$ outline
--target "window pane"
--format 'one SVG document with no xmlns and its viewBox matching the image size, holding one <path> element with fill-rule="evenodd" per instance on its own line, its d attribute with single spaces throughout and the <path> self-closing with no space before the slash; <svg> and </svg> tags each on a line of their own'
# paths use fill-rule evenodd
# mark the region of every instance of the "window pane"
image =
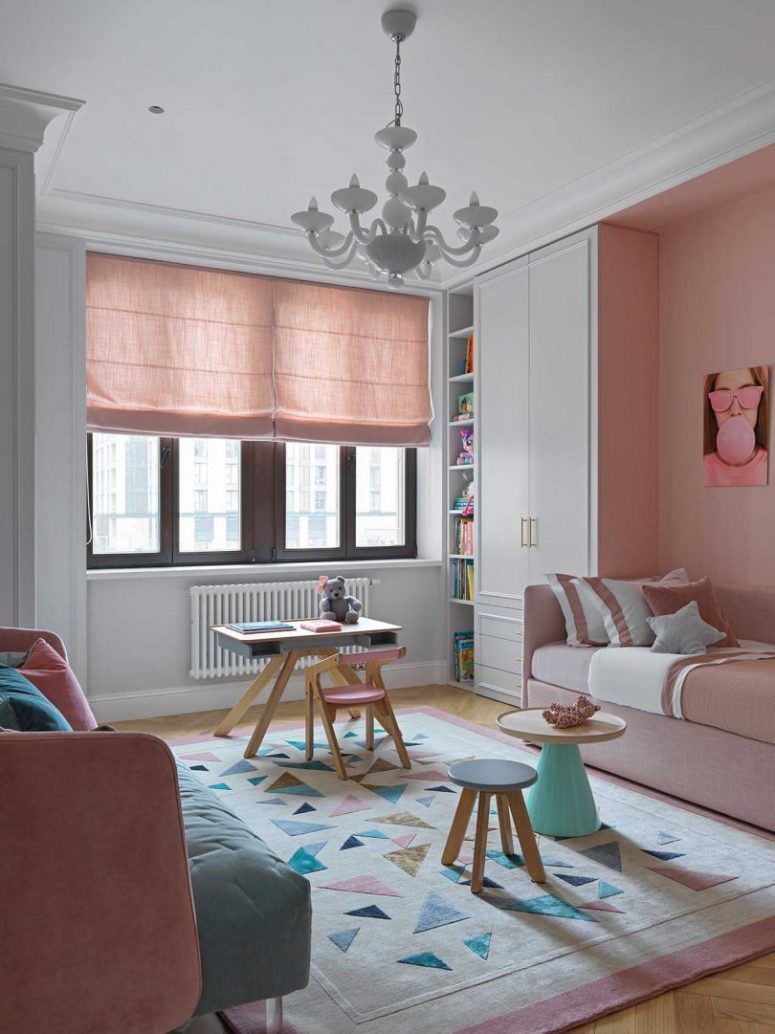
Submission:
<svg viewBox="0 0 775 1034">
<path fill-rule="evenodd" d="M 405 449 L 392 447 L 356 447 L 356 547 L 381 547 L 405 545 L 405 499 Z"/>
<path fill-rule="evenodd" d="M 340 448 L 335 445 L 312 445 L 297 443 L 288 443 L 285 448 L 286 462 L 286 516 L 285 543 L 286 549 L 329 549 L 339 547 L 340 511 Z M 310 493 L 310 466 L 314 466 L 313 477 L 314 487 Z M 297 492 L 292 489 L 295 485 L 301 486 Z"/>
<path fill-rule="evenodd" d="M 93 554 L 158 553 L 160 548 L 159 529 L 159 469 L 160 443 L 158 437 L 94 433 L 92 437 L 92 482 Z"/>
<path fill-rule="evenodd" d="M 185 438 L 179 440 L 179 552 L 214 552 L 235 551 L 241 549 L 240 517 L 241 453 L 240 442 L 232 439 L 197 439 Z"/>
</svg>

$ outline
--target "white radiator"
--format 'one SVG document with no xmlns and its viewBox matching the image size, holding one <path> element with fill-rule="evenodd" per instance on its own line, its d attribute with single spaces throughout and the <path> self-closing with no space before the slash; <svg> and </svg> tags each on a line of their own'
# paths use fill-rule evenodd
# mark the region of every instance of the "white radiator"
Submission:
<svg viewBox="0 0 775 1034">
<path fill-rule="evenodd" d="M 249 659 L 218 647 L 209 626 L 229 623 L 276 620 L 303 620 L 319 617 L 319 596 L 317 591 L 318 580 L 193 586 L 189 590 L 191 601 L 191 662 L 190 675 L 195 678 L 214 678 L 257 674 L 266 662 L 262 659 Z M 371 578 L 347 578 L 347 592 L 363 602 L 363 616 L 368 614 L 369 587 L 373 584 Z"/>
</svg>

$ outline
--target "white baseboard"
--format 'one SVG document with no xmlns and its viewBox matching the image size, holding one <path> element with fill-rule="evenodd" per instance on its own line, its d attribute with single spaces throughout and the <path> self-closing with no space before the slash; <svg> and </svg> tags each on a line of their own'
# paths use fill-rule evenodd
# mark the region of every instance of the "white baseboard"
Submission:
<svg viewBox="0 0 775 1034">
<path fill-rule="evenodd" d="M 98 722 L 111 722 L 189 713 L 232 707 L 250 685 L 250 681 L 215 682 L 208 680 L 202 683 L 193 683 L 180 687 L 172 687 L 109 695 L 97 695 L 89 698 L 89 703 Z M 388 686 L 398 688 L 426 685 L 444 684 L 446 680 L 446 664 L 440 660 L 391 666 L 388 674 Z M 297 674 L 291 679 L 284 695 L 283 700 L 299 700 L 303 698 L 304 688 L 303 675 Z M 256 703 L 264 702 L 269 690 L 264 690 Z"/>
</svg>

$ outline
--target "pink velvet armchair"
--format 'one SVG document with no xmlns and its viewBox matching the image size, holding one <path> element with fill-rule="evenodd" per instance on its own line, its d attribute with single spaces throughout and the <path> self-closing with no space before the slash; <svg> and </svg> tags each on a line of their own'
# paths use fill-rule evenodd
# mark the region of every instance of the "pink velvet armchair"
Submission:
<svg viewBox="0 0 775 1034">
<path fill-rule="evenodd" d="M 0 924 L 4 946 L 0 977 L 1 1029 L 21 1034 L 163 1034 L 189 1019 L 202 993 L 199 950 L 174 760 L 164 742 L 143 734 L 92 732 L 58 733 L 0 733 Z M 66 657 L 60 637 L 45 631 L 0 629 L 0 650 L 24 651 L 40 636 Z"/>
</svg>

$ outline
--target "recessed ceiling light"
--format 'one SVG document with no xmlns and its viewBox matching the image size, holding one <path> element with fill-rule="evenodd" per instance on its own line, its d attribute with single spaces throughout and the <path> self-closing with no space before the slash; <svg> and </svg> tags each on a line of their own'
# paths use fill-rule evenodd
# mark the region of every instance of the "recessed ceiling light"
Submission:
<svg viewBox="0 0 775 1034">
<path fill-rule="evenodd" d="M 151 105 L 148 109 L 149 112 L 156 115 L 163 114 L 165 109 L 158 105 Z"/>
</svg>

